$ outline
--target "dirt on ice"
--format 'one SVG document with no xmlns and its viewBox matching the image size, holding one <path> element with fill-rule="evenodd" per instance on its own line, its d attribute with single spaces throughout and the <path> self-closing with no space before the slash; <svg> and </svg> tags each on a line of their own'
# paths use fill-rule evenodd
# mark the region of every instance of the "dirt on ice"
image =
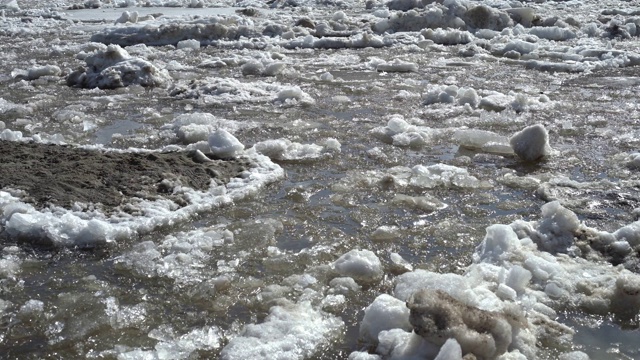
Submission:
<svg viewBox="0 0 640 360">
<path fill-rule="evenodd" d="M 186 205 L 185 200 L 173 194 L 173 190 L 177 185 L 186 186 L 198 190 L 208 190 L 212 179 L 219 184 L 226 184 L 230 178 L 236 177 L 252 165 L 247 159 L 211 159 L 211 161 L 199 161 L 193 152 L 173 152 L 161 153 L 101 151 L 81 148 L 68 145 L 40 144 L 28 142 L 0 141 L 0 189 L 11 189 L 20 194 L 24 201 L 31 203 L 39 209 L 54 205 L 70 208 L 76 203 L 83 204 L 100 204 L 103 210 L 109 212 L 115 208 L 126 203 L 132 197 L 152 200 L 161 197 L 171 199 L 179 205 Z"/>
</svg>

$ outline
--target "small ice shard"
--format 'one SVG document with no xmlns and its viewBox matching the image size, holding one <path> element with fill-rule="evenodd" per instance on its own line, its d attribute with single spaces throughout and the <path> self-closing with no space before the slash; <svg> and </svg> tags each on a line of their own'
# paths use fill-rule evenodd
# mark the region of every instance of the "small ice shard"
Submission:
<svg viewBox="0 0 640 360">
<path fill-rule="evenodd" d="M 535 124 L 537 125 L 530 126 L 515 134 L 510 139 L 510 144 L 514 151 L 522 160 L 529 161 L 536 161 L 550 154 L 551 150 L 549 143 L 549 136 L 547 131 L 542 124 Z"/>
<path fill-rule="evenodd" d="M 211 159 L 210 159 L 203 153 L 199 150 L 198 149 L 191 151 L 190 155 L 195 162 L 198 163 L 204 163 L 211 162 Z"/>
<path fill-rule="evenodd" d="M 219 129 L 209 135 L 208 142 L 212 154 L 219 157 L 235 157 L 239 152 L 244 150 L 244 145 L 240 141 L 227 131 L 223 129 Z"/>
<path fill-rule="evenodd" d="M 408 272 L 413 270 L 413 266 L 398 253 L 392 252 L 390 255 L 390 270 L 395 274 L 400 274 Z"/>
<path fill-rule="evenodd" d="M 460 346 L 458 342 L 454 339 L 450 337 L 441 348 L 440 351 L 434 360 L 455 360 L 462 359 L 462 351 Z"/>
</svg>

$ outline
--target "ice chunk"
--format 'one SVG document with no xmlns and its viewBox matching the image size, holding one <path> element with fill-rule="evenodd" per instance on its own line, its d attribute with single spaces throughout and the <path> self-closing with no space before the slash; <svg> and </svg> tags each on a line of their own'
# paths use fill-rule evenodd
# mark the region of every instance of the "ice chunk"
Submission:
<svg viewBox="0 0 640 360">
<path fill-rule="evenodd" d="M 412 271 L 413 270 L 413 266 L 399 254 L 394 252 L 390 253 L 390 261 L 391 271 L 396 274 L 404 273 L 408 271 Z"/>
<path fill-rule="evenodd" d="M 535 124 L 537 125 L 530 126 L 515 134 L 510 138 L 510 143 L 515 153 L 522 159 L 526 161 L 537 161 L 545 156 L 550 155 L 551 149 L 549 145 L 549 136 L 547 131 L 542 124 Z"/>
<path fill-rule="evenodd" d="M 336 271 L 342 276 L 349 276 L 359 281 L 368 282 L 376 281 L 381 279 L 383 274 L 382 265 L 378 257 L 371 250 L 351 250 L 336 260 L 333 264 Z"/>
<path fill-rule="evenodd" d="M 416 63 L 403 61 L 399 59 L 393 59 L 395 61 L 378 64 L 375 69 L 380 72 L 418 72 L 418 66 Z"/>
<path fill-rule="evenodd" d="M 343 294 L 356 293 L 360 291 L 361 289 L 360 285 L 357 284 L 353 278 L 349 277 L 339 277 L 331 280 L 329 284 L 331 288 L 330 291 L 336 293 Z"/>
<path fill-rule="evenodd" d="M 21 271 L 21 267 L 22 261 L 21 259 L 14 255 L 9 254 L 5 254 L 0 260 L 0 279 L 6 279 L 15 278 L 17 274 Z M 4 250 L 8 248 L 4 248 Z"/>
<path fill-rule="evenodd" d="M 472 7 L 463 14 L 462 19 L 469 27 L 476 29 L 486 29 L 497 30 L 499 31 L 513 26 L 513 22 L 510 16 L 506 12 L 484 5 L 480 5 Z"/>
<path fill-rule="evenodd" d="M 457 94 L 457 100 L 459 105 L 469 105 L 474 108 L 478 106 L 480 99 L 476 91 L 472 88 L 460 88 Z"/>
<path fill-rule="evenodd" d="M 39 300 L 31 299 L 24 303 L 20 308 L 19 313 L 23 315 L 27 315 L 41 313 L 44 311 L 44 304 L 43 302 Z"/>
<path fill-rule="evenodd" d="M 35 67 L 27 69 L 27 74 L 26 76 L 27 80 L 35 80 L 41 77 L 46 76 L 60 76 L 62 72 L 58 66 L 52 65 L 46 65 L 44 66 Z"/>
<path fill-rule="evenodd" d="M 379 355 L 375 354 L 370 354 L 366 352 L 359 351 L 355 351 L 351 353 L 350 354 L 347 360 L 382 360 L 382 359 Z"/>
<path fill-rule="evenodd" d="M 459 343 L 453 338 L 449 338 L 444 344 L 441 348 L 440 351 L 434 360 L 462 360 L 462 350 Z"/>
<path fill-rule="evenodd" d="M 448 205 L 433 196 L 427 194 L 423 196 L 412 196 L 401 194 L 397 194 L 391 201 L 392 205 L 417 209 L 427 212 L 431 212 L 447 208 Z"/>
<path fill-rule="evenodd" d="M 301 90 L 301 88 L 297 86 L 293 86 L 291 87 L 286 87 L 279 91 L 276 96 L 277 100 L 284 103 L 291 100 L 301 101 L 307 103 L 311 104 L 315 102 L 308 94 Z"/>
<path fill-rule="evenodd" d="M 126 50 L 117 45 L 109 45 L 104 51 L 100 50 L 85 58 L 86 65 L 86 69 L 77 70 L 67 76 L 67 85 L 88 88 L 112 89 L 137 84 L 146 87 L 164 86 L 170 82 L 171 78 L 167 71 L 158 67 L 147 61 L 139 58 L 132 57 Z"/>
<path fill-rule="evenodd" d="M 272 307 L 269 314 L 263 323 L 246 325 L 240 335 L 231 339 L 221 352 L 221 360 L 255 360 L 268 358 L 281 359 L 303 359 L 309 357 L 323 344 L 329 345 L 331 338 L 337 335 L 344 324 L 339 318 L 324 313 L 313 308 L 309 302 L 303 302 L 299 304 Z"/>
<path fill-rule="evenodd" d="M 623 320 L 633 320 L 640 311 L 640 278 L 629 274 L 617 277 L 615 284 L 615 290 L 611 300 L 611 310 L 619 318 Z"/>
<path fill-rule="evenodd" d="M 479 180 L 473 176 L 469 175 L 466 169 L 444 164 L 436 164 L 428 166 L 417 165 L 412 168 L 412 174 L 410 182 L 412 186 L 423 188 L 449 187 L 468 188 L 477 188 L 481 185 Z"/>
<path fill-rule="evenodd" d="M 536 229 L 536 232 L 531 234 L 531 238 L 537 243 L 541 250 L 549 251 L 553 253 L 558 252 L 566 252 L 569 247 L 573 245 L 575 236 L 581 224 L 576 214 L 562 206 L 558 201 L 553 201 L 542 206 L 541 209 L 543 218 L 539 223 Z"/>
<path fill-rule="evenodd" d="M 372 240 L 379 241 L 387 241 L 395 239 L 399 237 L 399 228 L 396 226 L 379 226 L 371 235 Z"/>
<path fill-rule="evenodd" d="M 477 248 L 473 256 L 475 262 L 481 262 L 481 261 L 499 264 L 504 261 L 505 261 L 512 251 L 520 246 L 520 242 L 516 233 L 510 226 L 506 225 L 495 224 L 490 226 L 486 230 L 486 236 Z"/>
<path fill-rule="evenodd" d="M 340 142 L 328 140 L 324 143 L 329 146 L 325 147 L 317 144 L 303 144 L 295 142 L 283 138 L 281 139 L 273 139 L 259 142 L 254 145 L 253 150 L 261 154 L 265 155 L 274 160 L 287 161 L 313 160 L 327 157 L 336 151 L 340 151 Z"/>
<path fill-rule="evenodd" d="M 265 66 L 260 61 L 254 60 L 252 59 L 241 66 L 241 71 L 243 76 L 257 75 L 261 75 L 265 70 Z"/>
<path fill-rule="evenodd" d="M 630 168 L 640 170 L 640 153 L 632 153 L 634 154 L 630 154 L 627 161 L 627 166 Z"/>
<path fill-rule="evenodd" d="M 522 55 L 528 54 L 538 49 L 538 44 L 515 39 L 509 42 L 499 51 L 504 54 L 510 51 L 514 51 Z"/>
<path fill-rule="evenodd" d="M 139 17 L 139 13 L 136 11 L 131 12 L 127 11 L 124 11 L 119 18 L 115 20 L 115 24 L 122 24 L 131 23 L 133 24 L 138 22 Z"/>
<path fill-rule="evenodd" d="M 481 149 L 485 148 L 489 145 L 496 147 L 499 145 L 503 147 L 509 147 L 509 143 L 507 138 L 496 133 L 484 130 L 470 129 L 465 130 L 458 130 L 454 133 L 453 138 L 460 146 L 472 149 Z"/>
<path fill-rule="evenodd" d="M 470 288 L 465 278 L 456 274 L 440 274 L 420 269 L 400 275 L 395 280 L 394 296 L 406 302 L 413 293 L 422 289 L 442 290 L 453 296 L 459 297 L 463 297 L 465 291 Z"/>
<path fill-rule="evenodd" d="M 378 336 L 381 331 L 398 328 L 410 332 L 412 328 L 409 322 L 409 310 L 403 301 L 386 294 L 381 294 L 365 309 L 365 313 L 361 323 L 359 332 L 361 340 L 374 344 L 378 341 Z"/>
<path fill-rule="evenodd" d="M 590 360 L 590 358 L 586 353 L 579 351 L 573 351 L 571 352 L 562 354 L 558 356 L 558 360 Z"/>
<path fill-rule="evenodd" d="M 531 272 L 518 265 L 514 265 L 509 271 L 506 281 L 506 285 L 515 290 L 519 294 L 523 294 L 528 284 L 532 277 Z"/>
<path fill-rule="evenodd" d="M 435 30 L 430 29 L 423 30 L 421 33 L 425 38 L 431 40 L 437 44 L 450 45 L 462 44 L 466 44 L 473 41 L 473 35 L 467 31 L 462 31 L 454 29 L 445 29 L 439 28 Z"/>
<path fill-rule="evenodd" d="M 563 41 L 575 38 L 576 36 L 575 32 L 569 29 L 556 26 L 550 27 L 534 27 L 529 30 L 529 33 L 538 37 L 550 40 L 559 41 Z"/>
<path fill-rule="evenodd" d="M 378 340 L 379 344 L 376 350 L 379 353 L 386 359 L 432 359 L 437 355 L 439 348 L 413 332 L 407 332 L 401 329 L 393 329 L 380 332 Z"/>
<path fill-rule="evenodd" d="M 21 131 L 13 131 L 9 129 L 4 129 L 0 134 L 0 140 L 11 141 L 18 141 L 22 139 L 23 135 Z"/>
<path fill-rule="evenodd" d="M 223 129 L 219 129 L 209 135 L 208 142 L 212 154 L 216 156 L 223 157 L 236 157 L 240 152 L 244 150 L 244 145 L 240 141 L 227 131 Z"/>
<path fill-rule="evenodd" d="M 630 224 L 622 227 L 615 231 L 613 234 L 618 241 L 626 241 L 630 246 L 635 247 L 640 246 L 640 220 Z"/>
<path fill-rule="evenodd" d="M 196 50 L 200 49 L 200 41 L 193 39 L 186 39 L 188 40 L 183 40 L 178 42 L 177 45 L 177 49 L 191 49 Z"/>
<path fill-rule="evenodd" d="M 512 288 L 504 284 L 499 284 L 496 290 L 496 294 L 500 299 L 507 300 L 515 301 L 517 296 L 517 292 Z"/>
</svg>

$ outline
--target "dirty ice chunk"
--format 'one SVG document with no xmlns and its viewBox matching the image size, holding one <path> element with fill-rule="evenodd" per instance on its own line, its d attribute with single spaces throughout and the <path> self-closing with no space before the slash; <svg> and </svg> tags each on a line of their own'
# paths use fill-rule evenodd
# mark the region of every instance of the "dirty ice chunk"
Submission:
<svg viewBox="0 0 640 360">
<path fill-rule="evenodd" d="M 209 135 L 208 141 L 210 148 L 212 154 L 219 157 L 233 157 L 237 156 L 239 152 L 244 150 L 244 145 L 240 141 L 227 131 L 223 129 L 219 129 Z"/>
<path fill-rule="evenodd" d="M 511 137 L 510 142 L 511 146 L 516 154 L 523 160 L 528 161 L 536 161 L 550 154 L 551 150 L 549 143 L 549 136 L 547 131 L 542 124 L 535 124 L 537 125 L 530 126 L 515 134 Z"/>
<path fill-rule="evenodd" d="M 441 290 L 420 289 L 409 298 L 407 305 L 410 309 L 410 322 L 413 326 L 415 333 L 434 345 L 445 345 L 446 339 L 455 338 L 465 354 L 472 353 L 479 358 L 494 359 L 506 352 L 511 344 L 512 340 L 513 329 L 506 316 L 500 313 L 489 312 L 466 305 Z"/>
</svg>

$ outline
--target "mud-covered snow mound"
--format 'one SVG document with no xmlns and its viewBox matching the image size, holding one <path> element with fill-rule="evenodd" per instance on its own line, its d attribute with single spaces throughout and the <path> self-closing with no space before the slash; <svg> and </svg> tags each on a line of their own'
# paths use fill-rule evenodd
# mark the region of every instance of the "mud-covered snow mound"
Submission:
<svg viewBox="0 0 640 360">
<path fill-rule="evenodd" d="M 57 246 L 92 246 L 109 243 L 187 221 L 194 216 L 259 191 L 264 185 L 283 177 L 282 169 L 265 156 L 252 152 L 243 152 L 232 158 L 219 159 L 198 150 L 183 151 L 177 146 L 169 147 L 167 152 L 136 150 L 100 150 L 22 141 L 0 141 L 0 150 L 3 154 L 3 165 L 0 169 L 0 223 L 8 236 L 25 241 Z"/>
</svg>

